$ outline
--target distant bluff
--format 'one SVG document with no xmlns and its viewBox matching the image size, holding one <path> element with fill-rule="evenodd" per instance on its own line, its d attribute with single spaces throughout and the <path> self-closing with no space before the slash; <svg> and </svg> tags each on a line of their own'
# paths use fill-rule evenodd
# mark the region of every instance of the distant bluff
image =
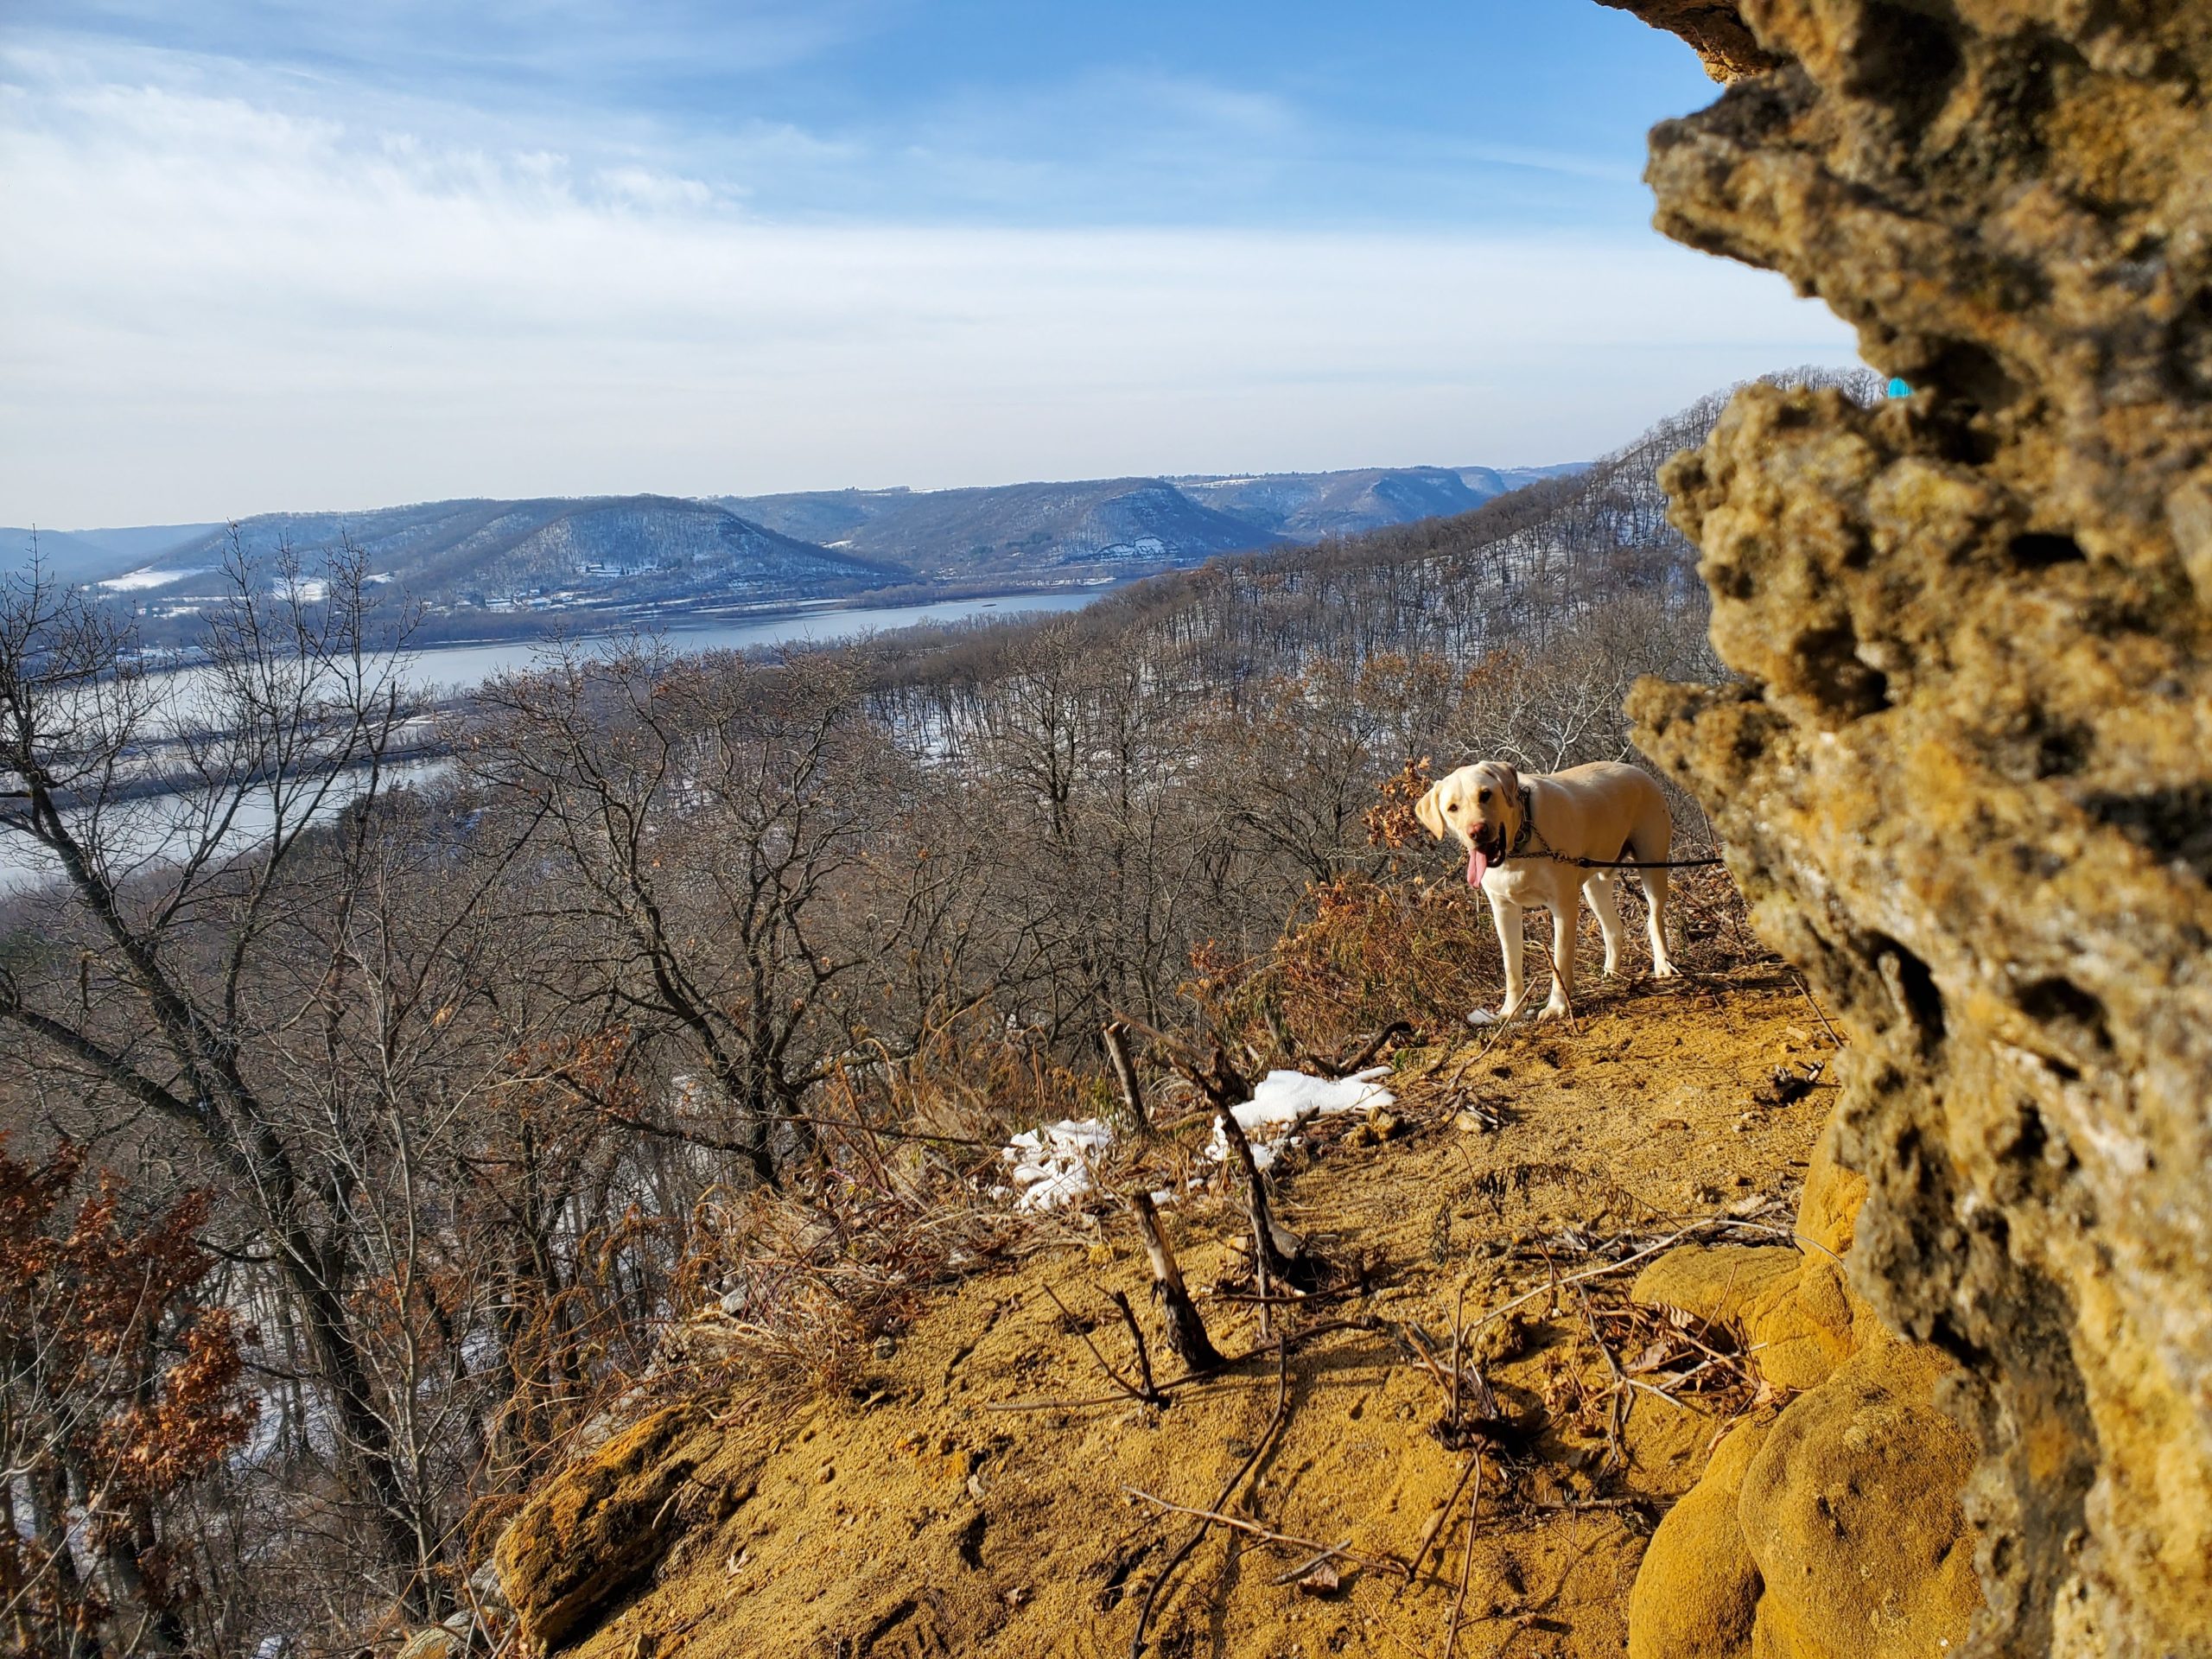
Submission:
<svg viewBox="0 0 2212 1659">
<path fill-rule="evenodd" d="M 1645 684 L 1633 702 L 1645 744 L 1713 812 L 1764 932 L 1846 1011 L 1854 1043 L 1838 1126 L 1843 1157 L 1869 1179 L 1852 1276 L 1891 1325 L 1958 1362 L 1936 1398 L 1970 1422 L 1980 1451 L 1964 1498 L 1985 1599 L 1972 1652 L 2113 1656 L 2212 1653 L 2212 8 L 2147 0 L 1609 0 L 1685 35 L 1730 89 L 1711 109 L 1655 130 L 1649 173 L 1661 228 L 1681 241 L 1782 272 L 1856 326 L 1867 359 L 1913 390 L 1878 409 L 1759 385 L 1739 394 L 1707 446 L 1670 471 L 1675 521 L 1700 545 L 1719 651 L 1746 683 L 1726 692 Z"/>
</svg>

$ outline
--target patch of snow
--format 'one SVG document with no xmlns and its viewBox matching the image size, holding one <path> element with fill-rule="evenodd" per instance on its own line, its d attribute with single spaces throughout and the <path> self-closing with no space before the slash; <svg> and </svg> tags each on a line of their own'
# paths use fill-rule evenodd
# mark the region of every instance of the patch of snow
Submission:
<svg viewBox="0 0 2212 1659">
<path fill-rule="evenodd" d="M 1281 1150 L 1300 1144 L 1297 1132 L 1311 1118 L 1389 1106 L 1395 1096 L 1375 1080 L 1389 1075 L 1390 1068 L 1382 1065 L 1341 1079 L 1326 1079 L 1293 1071 L 1270 1071 L 1255 1087 L 1254 1099 L 1236 1107 L 1233 1112 L 1252 1147 L 1255 1164 L 1263 1171 L 1270 1166 Z M 1227 1141 L 1217 1124 L 1208 1153 L 1217 1162 L 1228 1158 Z"/>
<path fill-rule="evenodd" d="M 1269 1167 L 1283 1148 L 1300 1145 L 1299 1131 L 1313 1118 L 1392 1105 L 1395 1096 L 1376 1080 L 1389 1075 L 1390 1066 L 1379 1065 L 1343 1079 L 1327 1079 L 1294 1071 L 1272 1071 L 1256 1084 L 1254 1098 L 1233 1109 L 1262 1171 Z M 1014 1135 L 1001 1154 L 1008 1167 L 1008 1185 L 991 1188 L 991 1198 L 1013 1200 L 1016 1211 L 1041 1211 L 1079 1202 L 1094 1191 L 1093 1167 L 1115 1141 L 1112 1128 L 1101 1119 L 1065 1120 Z M 1209 1154 L 1217 1164 L 1228 1159 L 1227 1142 L 1217 1125 Z M 1164 1189 L 1152 1193 L 1156 1205 L 1173 1203 L 1176 1193 Z"/>
<path fill-rule="evenodd" d="M 1065 1120 L 1014 1135 L 1002 1150 L 1002 1159 L 1011 1166 L 1010 1178 L 1016 1211 L 1045 1211 L 1078 1201 L 1092 1190 L 1091 1158 L 1111 1146 L 1114 1137 L 1110 1127 L 1099 1119 Z"/>
<path fill-rule="evenodd" d="M 1471 1011 L 1465 1018 L 1469 1026 L 1479 1027 L 1494 1026 L 1499 1023 L 1498 1016 L 1488 1009 L 1478 1007 Z"/>
<path fill-rule="evenodd" d="M 143 591 L 167 586 L 176 582 L 209 573 L 213 567 L 165 569 L 156 567 L 147 567 L 118 577 L 102 580 L 95 585 L 113 592 Z"/>
</svg>

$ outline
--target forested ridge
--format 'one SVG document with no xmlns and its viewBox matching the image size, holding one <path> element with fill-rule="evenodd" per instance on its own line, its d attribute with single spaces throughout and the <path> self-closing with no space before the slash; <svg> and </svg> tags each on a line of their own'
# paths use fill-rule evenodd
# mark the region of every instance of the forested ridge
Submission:
<svg viewBox="0 0 2212 1659">
<path fill-rule="evenodd" d="M 732 1309 L 750 1337 L 711 1365 L 821 1383 L 898 1316 L 918 1284 L 988 1262 L 1015 1225 L 982 1195 L 997 1141 L 1047 1116 L 1116 1109 L 1100 1033 L 1116 1020 L 1160 1039 L 1229 1032 L 1278 1060 L 1341 1053 L 1385 1013 L 1443 1026 L 1464 1015 L 1489 925 L 1439 856 L 1404 834 L 1408 787 L 1463 760 L 1497 755 L 1534 771 L 1631 754 L 1620 701 L 1635 677 L 1718 678 L 1693 551 L 1668 524 L 1656 468 L 1711 427 L 1716 395 L 1575 476 L 1543 480 L 1469 513 L 1154 577 L 1072 615 L 749 658 L 684 656 L 665 639 L 565 647 L 446 713 L 453 760 L 430 775 L 401 765 L 400 728 L 418 711 L 391 671 L 393 599 L 341 552 L 310 589 L 241 565 L 210 628 L 196 717 L 181 734 L 124 621 L 67 588 L 21 579 L 0 599 L 0 823 L 45 849 L 55 878 L 0 900 L 0 1363 L 3 1616 L 27 1653 L 351 1653 L 373 1632 L 475 1612 L 488 1544 L 528 1491 L 613 1414 L 697 1379 L 669 1331 L 708 1302 Z M 175 789 L 157 836 L 121 804 L 155 739 Z"/>
</svg>

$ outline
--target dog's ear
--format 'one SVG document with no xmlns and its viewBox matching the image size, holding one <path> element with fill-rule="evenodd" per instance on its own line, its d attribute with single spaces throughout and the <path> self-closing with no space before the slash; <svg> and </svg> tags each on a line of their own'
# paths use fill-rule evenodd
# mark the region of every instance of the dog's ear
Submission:
<svg viewBox="0 0 2212 1659">
<path fill-rule="evenodd" d="M 1446 833 L 1439 792 L 1440 785 L 1432 785 L 1416 804 L 1414 810 L 1418 820 L 1437 839 L 1442 839 Z"/>
<path fill-rule="evenodd" d="M 1509 763 L 1500 761 L 1492 763 L 1492 768 L 1497 787 L 1504 791 L 1509 803 L 1517 806 L 1522 788 L 1522 782 L 1516 769 Z"/>
</svg>

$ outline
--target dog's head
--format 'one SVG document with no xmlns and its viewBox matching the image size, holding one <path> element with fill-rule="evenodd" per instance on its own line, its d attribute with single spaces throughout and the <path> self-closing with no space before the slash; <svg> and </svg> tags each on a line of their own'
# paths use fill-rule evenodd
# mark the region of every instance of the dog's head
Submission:
<svg viewBox="0 0 2212 1659">
<path fill-rule="evenodd" d="M 1455 834 L 1468 849 L 1467 881 L 1478 885 L 1490 865 L 1503 857 L 1521 830 L 1522 813 L 1522 786 L 1516 769 L 1503 762 L 1488 761 L 1459 768 L 1434 784 L 1415 805 L 1416 816 L 1436 838 Z"/>
</svg>

